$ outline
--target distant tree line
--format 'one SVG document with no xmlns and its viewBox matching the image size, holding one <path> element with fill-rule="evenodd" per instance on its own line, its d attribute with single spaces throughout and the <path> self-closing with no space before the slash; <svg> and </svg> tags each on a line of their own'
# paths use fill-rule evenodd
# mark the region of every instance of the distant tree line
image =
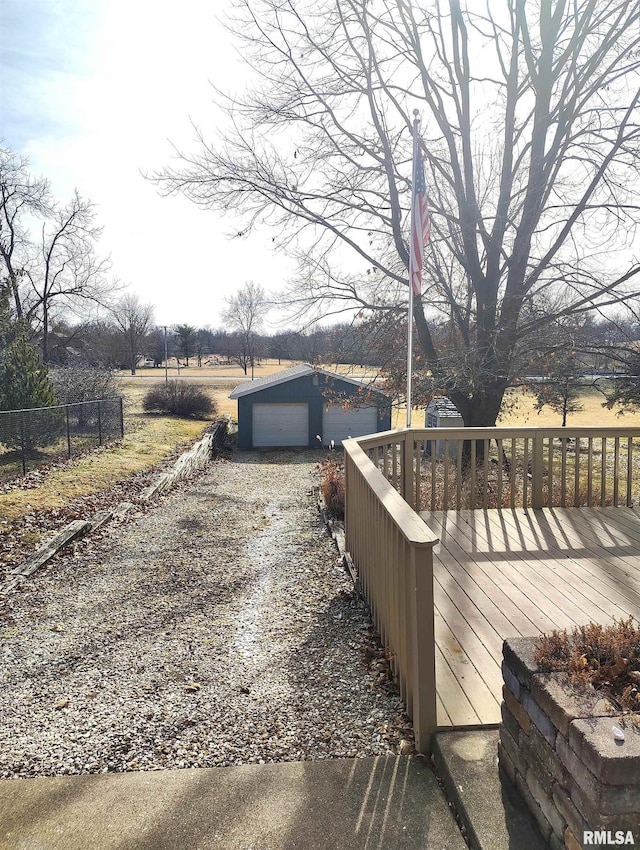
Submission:
<svg viewBox="0 0 640 850">
<path fill-rule="evenodd" d="M 390 386 L 395 386 L 406 357 L 406 320 L 405 316 L 384 323 L 365 320 L 304 329 L 288 328 L 271 333 L 253 332 L 248 342 L 246 333 L 227 328 L 181 324 L 166 327 L 167 357 L 183 366 L 204 367 L 213 362 L 239 365 L 248 374 L 252 357 L 256 365 L 269 358 L 285 365 L 289 361 L 323 364 L 340 363 L 384 371 Z M 152 306 L 140 303 L 136 296 L 126 296 L 114 309 L 112 316 L 79 323 L 64 319 L 55 320 L 51 329 L 49 362 L 53 367 L 79 361 L 122 370 L 135 369 L 142 365 L 159 368 L 165 363 L 165 328 L 154 323 Z M 585 317 L 580 323 L 550 324 L 535 346 L 522 353 L 519 370 L 511 383 L 518 386 L 534 378 L 573 374 L 578 376 L 628 373 L 634 359 L 632 355 L 640 346 L 640 324 L 638 320 L 602 317 L 598 322 Z M 416 397 L 416 404 L 425 404 L 425 394 L 432 394 L 432 381 L 427 389 Z M 446 335 L 447 327 L 433 325 L 433 336 Z M 417 382 L 421 378 L 420 357 L 416 350 Z"/>
</svg>

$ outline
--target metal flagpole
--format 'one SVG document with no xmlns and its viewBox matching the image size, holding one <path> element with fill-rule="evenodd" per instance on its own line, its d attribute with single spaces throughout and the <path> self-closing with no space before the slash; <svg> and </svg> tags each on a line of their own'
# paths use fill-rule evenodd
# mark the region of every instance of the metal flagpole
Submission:
<svg viewBox="0 0 640 850">
<path fill-rule="evenodd" d="M 410 260 L 409 270 L 408 330 L 407 335 L 407 376 L 406 399 L 406 427 L 411 428 L 412 400 L 412 363 L 413 333 L 413 303 L 414 297 L 412 275 L 412 264 Z M 418 136 L 419 112 L 416 108 L 413 112 L 414 116 L 413 129 L 413 152 L 412 175 L 412 188 L 410 250 L 411 256 L 411 246 L 415 237 L 414 230 L 416 225 L 415 216 L 415 194 L 417 178 L 416 171 L 418 148 Z"/>
<path fill-rule="evenodd" d="M 410 429 L 411 425 L 412 389 L 412 355 L 413 333 L 413 288 L 410 281 L 409 288 L 408 317 L 407 348 L 407 377 L 406 400 L 406 427 Z"/>
</svg>

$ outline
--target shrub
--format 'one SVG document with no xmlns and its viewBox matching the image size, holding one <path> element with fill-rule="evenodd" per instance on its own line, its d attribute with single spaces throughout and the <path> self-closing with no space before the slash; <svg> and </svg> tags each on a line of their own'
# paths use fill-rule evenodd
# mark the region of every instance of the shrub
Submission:
<svg viewBox="0 0 640 850">
<path fill-rule="evenodd" d="M 117 397 L 119 388 L 117 379 L 114 372 L 106 367 L 93 366 L 88 364 L 79 363 L 54 368 L 50 370 L 50 380 L 54 386 L 58 403 L 67 404 Z"/>
<path fill-rule="evenodd" d="M 115 398 L 118 394 L 118 381 L 113 371 L 109 368 L 80 363 L 50 369 L 50 380 L 54 387 L 58 404 L 72 404 L 103 399 Z M 87 425 L 95 411 L 92 405 L 75 407 L 74 412 L 79 426 Z"/>
<path fill-rule="evenodd" d="M 320 464 L 321 484 L 321 491 L 328 511 L 334 516 L 339 519 L 343 519 L 345 511 L 345 484 L 343 466 L 333 459 L 328 459 Z"/>
<path fill-rule="evenodd" d="M 148 412 L 157 412 L 184 417 L 203 418 L 208 415 L 213 415 L 217 412 L 215 404 L 208 394 L 200 387 L 186 382 L 173 380 L 149 390 L 143 400 L 143 409 Z"/>
<path fill-rule="evenodd" d="M 563 671 L 568 673 L 570 681 L 577 686 L 590 684 L 604 692 L 620 710 L 640 711 L 640 629 L 630 617 L 605 626 L 591 622 L 585 626 L 575 627 L 571 632 L 554 630 L 550 635 L 543 634 L 536 643 L 533 658 L 543 672 Z"/>
</svg>

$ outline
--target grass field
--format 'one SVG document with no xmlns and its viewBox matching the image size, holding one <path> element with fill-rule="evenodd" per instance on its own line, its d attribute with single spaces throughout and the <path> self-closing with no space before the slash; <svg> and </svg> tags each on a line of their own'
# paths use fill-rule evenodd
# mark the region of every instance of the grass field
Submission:
<svg viewBox="0 0 640 850">
<path fill-rule="evenodd" d="M 165 458 L 181 444 L 186 444 L 200 436 L 212 420 L 197 420 L 155 415 L 147 415 L 142 412 L 142 398 L 146 389 L 142 384 L 130 386 L 130 381 L 122 380 L 121 388 L 124 399 L 125 435 L 123 441 L 75 459 L 71 464 L 52 470 L 39 485 L 25 490 L 17 489 L 0 494 L 0 519 L 12 521 L 35 511 L 62 507 L 72 499 L 100 492 L 135 474 L 150 468 Z"/>
<path fill-rule="evenodd" d="M 197 438 L 209 424 L 209 420 L 193 420 L 162 416 L 149 416 L 142 413 L 142 399 L 148 387 L 165 378 L 164 369 L 143 368 L 133 377 L 124 373 L 120 377 L 121 390 L 125 400 L 125 436 L 121 443 L 77 459 L 71 466 L 50 472 L 37 487 L 0 494 L 0 518 L 11 521 L 37 510 L 61 507 L 71 499 L 99 492 L 134 474 L 151 467 L 166 457 L 178 446 Z M 203 385 L 216 402 L 218 414 L 237 418 L 237 402 L 230 400 L 229 395 L 245 376 L 239 366 L 180 367 L 180 378 L 187 378 Z M 508 395 L 504 414 L 498 425 L 560 426 L 561 417 L 546 407 L 539 415 L 534 408 L 534 396 L 513 389 Z M 618 417 L 615 409 L 610 411 L 602 407 L 602 396 L 592 391 L 582 396 L 583 411 L 569 416 L 568 425 L 640 425 L 640 413 Z M 255 371 L 255 377 L 270 375 L 294 364 L 289 361 L 266 360 Z M 404 427 L 407 411 L 401 407 L 393 410 L 393 427 Z M 413 427 L 424 427 L 425 409 L 415 409 L 412 418 Z M 355 377 L 363 377 L 365 372 L 349 366 L 340 366 L 335 371 Z M 169 370 L 169 378 L 176 378 L 178 370 L 174 367 Z"/>
<path fill-rule="evenodd" d="M 610 410 L 603 406 L 604 396 L 595 390 L 586 390 L 579 399 L 584 409 L 579 412 L 568 414 L 567 427 L 592 426 L 612 427 L 617 426 L 640 426 L 640 412 L 629 414 L 619 415 L 620 407 L 615 407 Z M 504 413 L 498 422 L 499 426 L 511 426 L 522 425 L 544 427 L 559 427 L 562 423 L 562 416 L 546 407 L 539 413 L 534 409 L 535 401 L 533 394 L 514 389 L 508 393 L 504 407 Z"/>
<path fill-rule="evenodd" d="M 170 380 L 186 378 L 205 387 L 215 401 L 219 415 L 230 415 L 233 419 L 237 419 L 237 402 L 229 399 L 229 395 L 237 385 L 251 378 L 251 371 L 245 376 L 242 368 L 236 365 L 214 365 L 181 367 L 178 371 L 175 361 L 171 361 L 166 376 Z M 144 367 L 136 370 L 136 377 L 124 372 L 120 373 L 121 384 L 126 390 L 126 397 L 136 404 L 141 405 L 142 399 L 148 387 L 165 378 L 165 369 Z M 301 361 L 266 359 L 254 367 L 254 378 L 266 377 L 300 363 Z M 373 375 L 372 371 L 348 365 L 339 365 L 326 368 L 360 380 Z"/>
<path fill-rule="evenodd" d="M 524 392 L 520 389 L 512 389 L 507 392 L 502 412 L 496 426 L 511 427 L 523 426 L 540 427 L 560 427 L 563 419 L 559 413 L 555 413 L 547 406 L 539 414 L 535 407 L 535 397 L 532 393 Z M 610 410 L 602 406 L 603 396 L 595 390 L 584 391 L 579 400 L 584 409 L 568 416 L 567 427 L 594 426 L 610 427 L 621 426 L 640 426 L 640 410 L 636 413 L 627 413 L 619 415 L 620 408 L 616 407 Z M 406 427 L 406 406 L 401 406 L 394 410 L 392 418 L 393 427 Z M 413 408 L 412 417 L 412 426 L 417 428 L 425 426 L 425 408 Z"/>
<path fill-rule="evenodd" d="M 251 371 L 249 367 L 246 377 L 241 367 L 236 364 L 208 364 L 201 367 L 192 364 L 188 367 L 181 366 L 178 370 L 175 360 L 170 358 L 167 373 L 170 380 L 179 377 L 199 378 L 207 379 L 214 378 L 235 378 L 244 379 L 251 378 Z M 300 364 L 304 361 L 290 360 L 264 359 L 254 367 L 254 378 L 265 377 L 293 366 Z M 338 364 L 334 366 L 321 367 L 332 371 L 358 378 L 363 375 L 375 373 L 375 370 L 346 364 Z M 136 378 L 165 378 L 165 371 L 164 367 L 144 367 L 136 369 Z M 124 377 L 130 376 L 128 372 L 124 371 L 119 374 Z"/>
</svg>

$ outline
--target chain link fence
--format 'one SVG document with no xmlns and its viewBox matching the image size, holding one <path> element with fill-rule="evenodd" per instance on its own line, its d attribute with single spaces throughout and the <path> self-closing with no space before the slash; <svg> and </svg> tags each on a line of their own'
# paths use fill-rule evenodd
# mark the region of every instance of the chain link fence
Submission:
<svg viewBox="0 0 640 850">
<path fill-rule="evenodd" d="M 122 398 L 112 398 L 50 407 L 8 411 L 0 411 L 0 482 L 25 474 L 31 469 L 80 454 L 94 447 L 123 436 L 123 411 Z"/>
</svg>

